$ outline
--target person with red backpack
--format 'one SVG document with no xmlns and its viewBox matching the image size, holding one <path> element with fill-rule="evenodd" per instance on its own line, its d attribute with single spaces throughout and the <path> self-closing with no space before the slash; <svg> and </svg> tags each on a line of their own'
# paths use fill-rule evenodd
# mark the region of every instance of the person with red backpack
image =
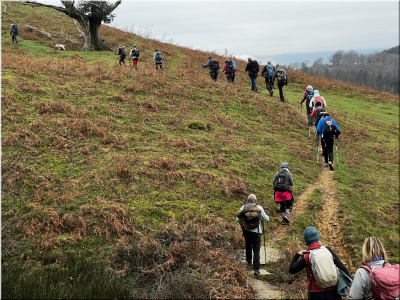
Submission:
<svg viewBox="0 0 400 300">
<path fill-rule="evenodd" d="M 391 265 L 387 263 L 387 255 L 382 243 L 378 238 L 370 237 L 365 239 L 362 249 L 363 259 L 363 265 L 356 271 L 349 295 L 349 300 L 358 299 L 399 299 L 400 295 L 399 265 Z"/>
<path fill-rule="evenodd" d="M 233 64 L 233 61 L 229 61 L 227 58 L 225 61 L 225 63 L 220 73 L 225 72 L 226 77 L 229 83 L 233 83 L 234 78 L 236 70 Z"/>
<path fill-rule="evenodd" d="M 308 85 L 300 103 L 302 106 L 302 104 L 306 99 L 306 110 L 308 121 L 308 125 L 311 126 L 312 124 L 312 120 L 311 115 L 312 111 L 312 107 L 309 106 L 311 100 L 314 96 L 314 91 L 312 86 L 310 85 Z"/>
<path fill-rule="evenodd" d="M 200 65 L 204 68 L 205 68 L 209 67 L 210 71 L 210 76 L 212 80 L 217 81 L 218 73 L 220 66 L 218 61 L 212 58 L 212 56 L 209 56 L 209 59 L 206 64 L 204 64 Z"/>
<path fill-rule="evenodd" d="M 295 254 L 290 264 L 289 271 L 290 274 L 295 274 L 304 269 L 306 269 L 309 298 L 313 300 L 318 299 L 342 300 L 341 295 L 338 294 L 337 289 L 337 283 L 339 279 L 339 269 L 344 272 L 347 276 L 351 278 L 351 275 L 340 259 L 330 247 L 321 246 L 319 239 L 319 232 L 313 227 L 309 227 L 305 229 L 303 236 L 307 246 L 307 250 L 302 250 Z"/>
<path fill-rule="evenodd" d="M 320 106 L 322 107 L 326 107 L 326 103 L 325 99 L 321 96 L 320 95 L 318 90 L 314 90 L 314 95 L 310 101 L 309 104 L 309 106 L 312 110 L 312 108 Z"/>
<path fill-rule="evenodd" d="M 289 216 L 289 212 L 292 210 L 293 202 L 292 186 L 294 185 L 292 175 L 289 171 L 289 164 L 285 162 L 281 164 L 281 170 L 276 173 L 273 180 L 274 190 L 274 201 L 280 204 L 280 210 L 282 218 L 282 225 L 290 224 Z"/>
</svg>

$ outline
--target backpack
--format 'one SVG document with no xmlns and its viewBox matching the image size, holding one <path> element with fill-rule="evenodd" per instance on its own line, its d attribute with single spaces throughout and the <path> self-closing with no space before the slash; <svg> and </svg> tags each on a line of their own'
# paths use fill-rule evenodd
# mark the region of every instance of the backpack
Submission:
<svg viewBox="0 0 400 300">
<path fill-rule="evenodd" d="M 309 103 L 313 97 L 314 95 L 314 90 L 306 90 L 306 100 L 307 98 L 306 104 L 309 105 Z"/>
<path fill-rule="evenodd" d="M 136 51 L 133 49 L 131 51 L 131 56 L 133 57 L 137 57 L 138 59 L 139 55 L 139 51 L 137 48 Z"/>
<path fill-rule="evenodd" d="M 159 50 L 155 55 L 155 60 L 158 61 L 162 61 L 163 59 L 162 54 Z"/>
<path fill-rule="evenodd" d="M 277 79 L 278 83 L 282 83 L 286 82 L 287 74 L 285 70 L 280 68 L 278 68 L 277 71 Z"/>
<path fill-rule="evenodd" d="M 234 73 L 235 69 L 234 69 L 232 61 L 228 61 L 226 64 L 225 72 L 228 73 Z"/>
<path fill-rule="evenodd" d="M 324 105 L 324 103 L 321 96 L 317 96 L 319 97 L 315 97 L 314 102 L 314 106 L 318 106 L 317 103 L 319 103 L 319 106 L 323 107 Z"/>
<path fill-rule="evenodd" d="M 210 70 L 219 70 L 220 66 L 218 61 L 214 59 L 211 59 L 210 64 Z"/>
<path fill-rule="evenodd" d="M 287 171 L 285 170 L 281 170 L 277 173 L 274 186 L 274 190 L 276 190 L 282 192 L 288 191 L 291 192 L 291 188 L 286 179 L 287 177 Z"/>
<path fill-rule="evenodd" d="M 399 285 L 400 287 L 399 272 L 399 265 L 391 265 L 385 262 L 382 268 L 371 268 L 368 264 L 363 262 L 362 268 L 368 270 L 370 275 L 371 287 L 372 295 L 374 299 L 399 299 L 400 294 Z"/>
<path fill-rule="evenodd" d="M 253 229 L 258 227 L 260 222 L 261 216 L 261 209 L 257 207 L 257 205 L 253 203 L 249 203 L 244 206 L 243 210 L 239 211 L 237 215 L 237 217 L 243 221 L 245 222 L 240 222 L 240 226 L 241 225 L 243 230 Z"/>
<path fill-rule="evenodd" d="M 253 62 L 252 60 L 251 68 L 250 68 L 253 73 L 253 74 L 257 74 L 259 71 L 259 67 L 258 62 L 254 60 Z"/>
<path fill-rule="evenodd" d="M 232 60 L 232 63 L 235 70 L 237 70 L 237 67 L 235 61 Z"/>
<path fill-rule="evenodd" d="M 274 74 L 273 68 L 274 68 L 272 64 L 268 64 L 267 66 L 267 70 L 266 75 L 269 77 L 273 77 L 273 72 Z"/>
<path fill-rule="evenodd" d="M 311 266 L 312 272 L 311 276 L 315 281 L 317 285 L 320 289 L 331 287 L 337 285 L 340 276 L 338 269 L 334 263 L 334 259 L 331 252 L 324 246 L 319 247 L 321 248 L 309 251 L 308 261 L 310 266 Z"/>
<path fill-rule="evenodd" d="M 324 131 L 322 137 L 323 138 L 325 139 L 334 136 L 338 137 L 340 133 L 337 129 L 332 120 L 332 119 L 330 120 L 324 120 L 325 122 L 325 126 Z"/>
</svg>

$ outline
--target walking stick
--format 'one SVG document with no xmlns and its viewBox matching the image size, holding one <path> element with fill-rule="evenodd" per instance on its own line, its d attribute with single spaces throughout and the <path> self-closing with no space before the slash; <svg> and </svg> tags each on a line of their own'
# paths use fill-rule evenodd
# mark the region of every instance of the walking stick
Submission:
<svg viewBox="0 0 400 300">
<path fill-rule="evenodd" d="M 290 90 L 293 95 L 294 95 L 293 91 L 289 88 L 290 87 L 286 85 L 289 90 Z"/>
<path fill-rule="evenodd" d="M 338 165 L 338 151 L 337 144 L 338 140 L 337 137 L 335 139 L 336 149 L 337 163 L 337 167 Z"/>
<path fill-rule="evenodd" d="M 317 146 L 317 165 L 319 161 L 319 138 L 317 134 L 316 138 Z"/>
<path fill-rule="evenodd" d="M 301 117 L 302 115 L 302 102 L 301 104 Z"/>
<path fill-rule="evenodd" d="M 266 254 L 265 239 L 265 232 L 264 225 L 264 221 L 262 221 L 263 229 L 264 242 L 264 246 L 265 260 L 265 264 L 266 262 Z"/>
<path fill-rule="evenodd" d="M 311 126 L 310 124 L 309 129 L 309 137 L 310 139 Z"/>
<path fill-rule="evenodd" d="M 235 75 L 235 79 L 238 86 L 239 85 L 237 79 Z"/>
</svg>

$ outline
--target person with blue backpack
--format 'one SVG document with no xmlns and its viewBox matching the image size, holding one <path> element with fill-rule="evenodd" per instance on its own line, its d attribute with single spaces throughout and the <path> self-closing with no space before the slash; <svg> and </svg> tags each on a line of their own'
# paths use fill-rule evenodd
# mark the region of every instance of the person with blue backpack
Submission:
<svg viewBox="0 0 400 300">
<path fill-rule="evenodd" d="M 311 100 L 314 96 L 314 91 L 312 86 L 310 85 L 308 85 L 302 99 L 300 103 L 302 105 L 303 102 L 306 101 L 306 112 L 308 120 L 308 125 L 311 126 L 312 124 L 312 120 L 311 115 L 313 108 L 309 105 Z"/>
<path fill-rule="evenodd" d="M 264 67 L 261 74 L 265 79 L 266 87 L 268 91 L 270 96 L 272 97 L 273 95 L 272 87 L 273 85 L 274 72 L 276 71 L 275 67 L 272 64 L 271 60 L 269 58 L 267 62 L 268 63 Z"/>
<path fill-rule="evenodd" d="M 234 76 L 236 69 L 234 67 L 233 63 L 227 59 L 226 58 L 225 63 L 220 73 L 225 72 L 226 77 L 228 82 L 233 84 Z"/>
<path fill-rule="evenodd" d="M 333 170 L 333 149 L 334 139 L 337 139 L 340 134 L 339 127 L 335 121 L 330 117 L 328 112 L 321 112 L 320 114 L 321 118 L 318 123 L 316 131 L 319 138 L 320 138 L 323 151 L 323 155 L 325 160 L 324 168 L 329 166 L 330 170 Z"/>
<path fill-rule="evenodd" d="M 209 59 L 206 64 L 204 64 L 200 65 L 204 68 L 207 68 L 207 66 L 210 70 L 210 76 L 212 80 L 217 81 L 218 73 L 220 66 L 218 61 L 212 58 L 212 56 L 209 56 Z"/>
</svg>

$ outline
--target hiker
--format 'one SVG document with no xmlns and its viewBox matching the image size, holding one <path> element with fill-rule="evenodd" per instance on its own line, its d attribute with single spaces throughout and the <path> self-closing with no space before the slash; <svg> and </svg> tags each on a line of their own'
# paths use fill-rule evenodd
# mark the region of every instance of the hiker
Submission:
<svg viewBox="0 0 400 300">
<path fill-rule="evenodd" d="M 248 196 L 248 204 L 242 206 L 240 209 L 236 219 L 240 224 L 243 231 L 243 235 L 245 239 L 246 251 L 246 261 L 249 266 L 253 259 L 253 263 L 254 275 L 260 275 L 260 250 L 262 229 L 261 228 L 261 218 L 268 223 L 269 219 L 261 205 L 256 205 L 256 195 L 252 194 Z"/>
<path fill-rule="evenodd" d="M 234 67 L 233 62 L 226 59 L 223 67 L 220 73 L 225 72 L 226 79 L 227 79 L 229 83 L 233 83 L 234 78 L 236 69 Z"/>
<path fill-rule="evenodd" d="M 328 112 L 320 112 L 321 117 L 316 128 L 317 134 L 321 140 L 322 150 L 323 148 L 323 154 L 325 161 L 324 168 L 329 166 L 330 170 L 333 170 L 333 150 L 334 138 L 339 136 L 340 134 L 339 126 L 337 124 L 333 119 L 331 119 Z"/>
<path fill-rule="evenodd" d="M 362 249 L 363 259 L 363 265 L 356 272 L 349 294 L 349 300 L 358 299 L 395 299 L 399 297 L 399 265 L 392 265 L 386 264 L 387 260 L 387 255 L 382 243 L 378 238 L 370 237 L 365 239 Z"/>
<path fill-rule="evenodd" d="M 119 55 L 120 57 L 119 63 L 120 67 L 122 62 L 125 66 L 125 62 L 126 52 L 127 54 L 126 50 L 125 46 L 124 46 L 120 44 L 119 45 L 119 49 L 118 53 L 115 53 L 115 55 Z"/>
<path fill-rule="evenodd" d="M 286 71 L 277 64 L 276 66 L 276 70 L 274 74 L 274 77 L 272 81 L 272 86 L 274 83 L 276 77 L 277 81 L 278 87 L 279 88 L 280 100 L 281 102 L 285 102 L 283 91 L 283 86 L 288 84 L 288 77 Z"/>
<path fill-rule="evenodd" d="M 265 65 L 261 73 L 262 76 L 266 78 L 265 79 L 266 87 L 271 97 L 273 96 L 273 92 L 272 90 L 274 74 L 276 70 L 272 63 L 270 59 L 268 59 L 267 64 L 268 65 Z"/>
<path fill-rule="evenodd" d="M 289 216 L 289 212 L 292 210 L 293 202 L 292 186 L 294 185 L 292 175 L 289 171 L 289 164 L 285 162 L 281 164 L 281 170 L 276 173 L 273 180 L 274 192 L 274 201 L 280 204 L 280 210 L 282 218 L 282 225 L 290 224 Z"/>
<path fill-rule="evenodd" d="M 138 66 L 137 65 L 139 57 L 140 54 L 138 49 L 137 49 L 136 45 L 133 45 L 133 48 L 131 49 L 129 59 L 133 58 L 132 59 L 132 61 L 133 67 L 137 70 L 138 70 Z"/>
<path fill-rule="evenodd" d="M 338 269 L 345 273 L 351 279 L 351 275 L 340 259 L 330 247 L 325 247 L 320 244 L 318 231 L 313 227 L 309 227 L 305 229 L 303 236 L 307 246 L 307 250 L 301 250 L 295 254 L 290 264 L 289 271 L 290 274 L 295 274 L 306 268 L 308 292 L 309 294 L 309 299 L 325 299 L 342 300 L 341 296 L 337 293 L 337 283 L 339 279 L 339 273 Z M 316 269 L 323 272 L 315 272 Z"/>
<path fill-rule="evenodd" d="M 310 85 L 308 85 L 302 99 L 300 103 L 302 106 L 302 104 L 306 99 L 306 112 L 308 120 L 308 124 L 310 127 L 313 123 L 311 114 L 313 110 L 313 108 L 309 106 L 310 102 L 314 95 L 314 91 L 312 86 Z"/>
<path fill-rule="evenodd" d="M 318 124 L 318 123 L 321 118 L 321 113 L 325 112 L 327 108 L 319 106 L 313 109 L 313 111 L 310 116 L 312 121 L 314 117 L 314 124 L 316 128 Z"/>
<path fill-rule="evenodd" d="M 206 64 L 204 64 L 200 65 L 204 68 L 205 68 L 209 67 L 210 71 L 210 76 L 212 80 L 217 81 L 218 73 L 220 66 L 218 61 L 212 58 L 212 56 L 209 56 L 209 59 Z"/>
<path fill-rule="evenodd" d="M 326 103 L 325 99 L 321 96 L 320 95 L 318 90 L 314 90 L 314 95 L 310 101 L 309 104 L 309 106 L 312 110 L 312 108 L 320 106 L 322 107 L 326 107 Z"/>
<path fill-rule="evenodd" d="M 153 59 L 154 63 L 156 65 L 156 69 L 157 71 L 159 66 L 162 71 L 163 71 L 162 65 L 163 61 L 163 57 L 161 52 L 156 49 L 155 50 L 155 51 Z"/>
<path fill-rule="evenodd" d="M 233 81 L 235 81 L 235 79 L 237 83 L 236 75 L 237 67 L 237 66 L 234 60 L 232 60 L 233 68 L 234 66 L 235 71 L 233 75 Z"/>
<path fill-rule="evenodd" d="M 248 72 L 248 74 L 250 78 L 252 85 L 252 86 L 251 90 L 257 92 L 258 90 L 256 84 L 256 80 L 259 70 L 259 65 L 257 61 L 256 60 L 252 60 L 249 56 L 248 61 L 248 63 L 245 69 L 245 72 L 249 71 Z"/>
<path fill-rule="evenodd" d="M 14 45 L 14 39 L 16 43 L 19 47 L 19 41 L 18 43 L 17 37 L 19 32 L 17 24 L 11 24 L 10 30 L 10 34 L 12 37 L 12 42 Z"/>
</svg>

